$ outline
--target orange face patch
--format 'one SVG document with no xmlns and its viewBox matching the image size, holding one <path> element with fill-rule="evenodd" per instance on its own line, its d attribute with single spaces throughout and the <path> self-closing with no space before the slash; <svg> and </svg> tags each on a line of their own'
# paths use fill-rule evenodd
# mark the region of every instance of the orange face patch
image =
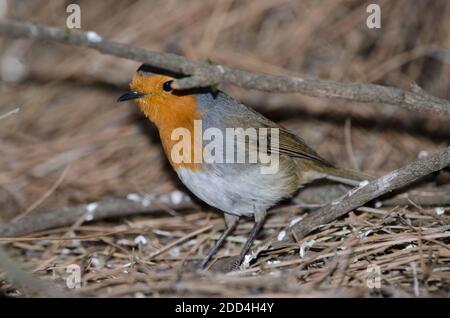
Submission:
<svg viewBox="0 0 450 318">
<path fill-rule="evenodd" d="M 171 153 L 173 146 L 178 142 L 171 138 L 173 131 L 178 128 L 184 128 L 189 130 L 191 134 L 191 149 L 194 149 L 194 120 L 201 120 L 201 115 L 198 111 L 196 100 L 193 95 L 179 95 L 163 90 L 164 83 L 174 79 L 170 77 L 158 75 L 152 76 L 148 76 L 136 75 L 130 85 L 130 89 L 147 95 L 136 100 L 139 107 L 150 120 L 157 126 L 165 153 L 175 170 L 182 167 L 194 170 L 200 170 L 200 165 L 194 163 L 193 150 L 191 152 L 192 159 L 187 163 L 175 163 L 172 159 Z"/>
</svg>

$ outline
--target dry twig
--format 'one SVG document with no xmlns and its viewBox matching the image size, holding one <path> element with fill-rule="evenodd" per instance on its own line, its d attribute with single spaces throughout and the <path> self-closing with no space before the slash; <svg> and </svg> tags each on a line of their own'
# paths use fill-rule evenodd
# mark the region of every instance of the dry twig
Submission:
<svg viewBox="0 0 450 318">
<path fill-rule="evenodd" d="M 365 185 L 352 190 L 341 200 L 333 202 L 310 214 L 303 220 L 292 228 L 293 233 L 297 238 L 301 238 L 308 234 L 320 225 L 327 224 L 350 211 L 363 205 L 368 202 L 381 196 L 382 195 L 410 184 L 418 180 L 423 177 L 447 167 L 450 163 L 450 146 L 436 153 L 392 172 Z"/>
<path fill-rule="evenodd" d="M 154 195 L 142 196 L 135 194 L 128 195 L 128 199 L 121 199 L 115 198 L 107 199 L 97 202 L 69 207 L 55 209 L 42 213 L 37 213 L 7 224 L 0 224 L 0 237 L 11 237 L 20 236 L 53 228 L 71 225 L 84 216 L 86 221 L 98 220 L 102 219 L 135 215 L 141 213 L 151 213 L 163 211 L 165 207 L 178 210 L 197 207 L 190 197 L 179 191 L 172 192 Z"/>
<path fill-rule="evenodd" d="M 53 186 L 41 197 L 30 206 L 22 213 L 16 216 L 12 221 L 12 222 L 16 222 L 30 214 L 32 212 L 47 199 L 49 198 L 60 185 L 63 181 L 70 167 L 71 166 L 67 166 L 61 174 L 60 176 Z"/>
<path fill-rule="evenodd" d="M 0 120 L 4 119 L 12 115 L 16 114 L 21 110 L 18 108 L 16 108 L 4 114 L 1 114 L 0 116 Z"/>
<path fill-rule="evenodd" d="M 366 103 L 380 103 L 394 105 L 411 110 L 450 116 L 450 102 L 430 95 L 413 83 L 410 92 L 399 88 L 372 84 L 352 83 L 345 83 L 327 80 L 312 80 L 295 77 L 266 75 L 231 68 L 221 65 L 216 65 L 190 60 L 174 54 L 154 52 L 140 48 L 114 42 L 103 38 L 94 32 L 74 32 L 60 28 L 43 26 L 29 22 L 3 21 L 0 24 L 0 33 L 6 36 L 35 38 L 40 40 L 56 42 L 95 49 L 103 53 L 141 62 L 160 68 L 174 72 L 192 76 L 178 80 L 172 86 L 176 89 L 186 89 L 214 85 L 225 82 L 246 88 L 272 92 L 293 93 L 301 93 L 309 96 L 331 98 L 337 98 Z"/>
<path fill-rule="evenodd" d="M 421 206 L 445 206 L 450 205 L 450 192 L 445 193 L 433 195 L 411 195 L 413 196 L 408 195 L 405 197 L 398 197 L 390 199 L 385 200 L 381 201 L 382 205 L 392 206 L 401 205 L 411 205 L 415 204 Z"/>
</svg>

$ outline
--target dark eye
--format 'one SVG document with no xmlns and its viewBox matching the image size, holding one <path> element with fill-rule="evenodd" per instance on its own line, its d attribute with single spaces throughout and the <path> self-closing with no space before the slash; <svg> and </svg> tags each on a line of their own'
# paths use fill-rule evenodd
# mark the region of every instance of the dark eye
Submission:
<svg viewBox="0 0 450 318">
<path fill-rule="evenodd" d="M 164 91 L 169 92 L 173 90 L 171 86 L 171 85 L 173 82 L 173 80 L 172 80 L 165 82 L 163 85 L 163 89 Z"/>
</svg>

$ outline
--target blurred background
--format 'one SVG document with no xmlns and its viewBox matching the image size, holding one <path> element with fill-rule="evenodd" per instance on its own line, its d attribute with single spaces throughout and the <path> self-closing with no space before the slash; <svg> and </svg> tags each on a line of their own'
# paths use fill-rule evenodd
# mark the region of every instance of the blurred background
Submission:
<svg viewBox="0 0 450 318">
<path fill-rule="evenodd" d="M 253 71 L 343 81 L 379 83 L 408 89 L 411 82 L 415 81 L 428 92 L 442 98 L 450 99 L 450 1 L 406 0 L 386 1 L 334 0 L 223 0 L 219 1 L 197 0 L 120 0 L 86 1 L 0 0 L 0 19 L 23 20 L 65 28 L 67 16 L 66 8 L 71 2 L 81 5 L 81 31 L 94 30 L 103 37 L 156 51 L 171 52 L 194 59 L 214 62 Z M 5 221 L 24 211 L 58 183 L 51 195 L 39 204 L 39 210 L 88 202 L 111 196 L 125 196 L 130 193 L 153 193 L 182 188 L 164 158 L 156 131 L 131 104 L 116 104 L 116 98 L 125 89 L 139 63 L 100 54 L 95 51 L 30 40 L 0 37 L 0 115 L 19 107 L 21 112 L 0 121 L 0 220 Z M 345 101 L 312 98 L 296 94 L 269 94 L 222 84 L 221 89 L 299 134 L 324 157 L 340 166 L 358 169 L 377 176 L 415 160 L 420 154 L 430 153 L 450 143 L 449 118 L 412 113 L 389 105 L 356 104 Z M 368 29 L 366 8 L 371 2 L 381 5 L 382 29 Z M 219 220 L 221 216 L 211 212 L 208 217 Z"/>
</svg>

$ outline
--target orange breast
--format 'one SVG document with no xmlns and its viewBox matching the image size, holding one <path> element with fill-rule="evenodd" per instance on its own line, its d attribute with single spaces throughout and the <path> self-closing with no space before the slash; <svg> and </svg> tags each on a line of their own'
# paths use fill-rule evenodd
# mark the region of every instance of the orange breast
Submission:
<svg viewBox="0 0 450 318">
<path fill-rule="evenodd" d="M 194 120 L 200 119 L 198 118 L 192 117 L 192 119 L 188 121 L 177 121 L 170 124 L 159 129 L 160 136 L 163 148 L 166 155 L 171 164 L 174 169 L 183 168 L 187 168 L 191 170 L 200 170 L 201 166 L 200 163 L 195 163 L 195 155 L 194 151 L 196 151 L 202 155 L 203 148 L 201 144 L 195 149 L 196 146 L 194 140 Z M 178 128 L 184 128 L 189 131 L 190 139 L 188 142 L 190 149 L 185 149 L 185 146 L 183 151 L 188 151 L 188 160 L 184 160 L 183 162 L 176 161 L 172 156 L 172 151 L 177 144 L 183 142 L 180 140 L 172 140 L 172 132 Z M 182 156 L 185 154 L 181 152 Z"/>
<path fill-rule="evenodd" d="M 169 94 L 154 94 L 146 98 L 140 99 L 138 102 L 140 108 L 145 114 L 158 128 L 163 148 L 167 157 L 174 169 L 182 168 L 187 168 L 191 170 L 200 170 L 201 166 L 199 163 L 195 163 L 194 152 L 195 145 L 194 140 L 194 120 L 201 120 L 201 115 L 198 111 L 195 97 L 191 95 L 180 96 Z M 188 162 L 175 162 L 172 157 L 172 148 L 181 141 L 172 139 L 172 134 L 176 128 L 183 128 L 190 132 L 190 157 Z M 202 154 L 203 149 L 200 142 L 198 151 Z"/>
</svg>

